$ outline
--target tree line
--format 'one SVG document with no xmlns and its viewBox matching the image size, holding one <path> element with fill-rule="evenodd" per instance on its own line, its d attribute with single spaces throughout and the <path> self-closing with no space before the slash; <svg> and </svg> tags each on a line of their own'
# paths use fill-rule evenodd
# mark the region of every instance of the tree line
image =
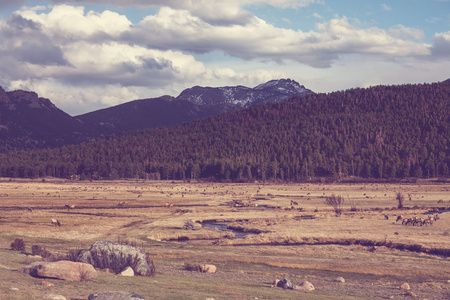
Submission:
<svg viewBox="0 0 450 300">
<path fill-rule="evenodd" d="M 170 128 L 160 128 L 129 132 L 87 143 L 50 149 L 26 151 L 18 150 L 0 154 L 0 176 L 7 177 L 34 178 L 47 176 L 82 179 L 112 179 L 131 178 L 177 180 L 199 179 L 212 180 L 276 180 L 303 181 L 319 177 L 341 179 L 351 177 L 386 179 L 415 177 L 420 178 L 449 177 L 450 170 L 450 81 L 430 84 L 414 84 L 351 89 L 327 94 L 315 94 L 275 103 L 267 103 Z"/>
</svg>

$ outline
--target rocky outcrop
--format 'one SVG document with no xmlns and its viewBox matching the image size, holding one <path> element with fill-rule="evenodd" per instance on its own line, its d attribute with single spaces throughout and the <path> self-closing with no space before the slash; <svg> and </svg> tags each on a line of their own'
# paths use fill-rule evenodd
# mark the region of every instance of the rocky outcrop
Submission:
<svg viewBox="0 0 450 300">
<path fill-rule="evenodd" d="M 108 268 L 116 273 L 120 272 L 128 266 L 132 268 L 135 274 L 143 276 L 152 276 L 153 274 L 152 269 L 147 262 L 145 253 L 135 247 L 128 245 L 122 245 L 117 243 L 104 241 L 97 241 L 88 248 L 81 250 L 77 258 L 77 261 L 87 263 L 93 265 L 95 268 L 104 269 Z"/>
<path fill-rule="evenodd" d="M 95 293 L 89 295 L 88 300 L 145 300 L 145 298 L 144 297 L 134 293 L 125 292 L 117 291 L 104 291 Z"/>
<path fill-rule="evenodd" d="M 92 265 L 84 263 L 78 262 L 67 261 L 47 262 L 43 262 L 41 261 L 32 263 L 19 270 L 34 277 L 43 278 L 52 278 L 65 280 L 70 281 L 87 281 L 94 280 L 97 276 L 97 272 Z"/>
</svg>

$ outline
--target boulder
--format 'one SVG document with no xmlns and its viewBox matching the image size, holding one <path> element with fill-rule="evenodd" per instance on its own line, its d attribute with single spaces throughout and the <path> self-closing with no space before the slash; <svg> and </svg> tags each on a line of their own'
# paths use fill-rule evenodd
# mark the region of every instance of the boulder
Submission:
<svg viewBox="0 0 450 300">
<path fill-rule="evenodd" d="M 143 276 L 150 276 L 153 274 L 152 269 L 147 262 L 145 253 L 135 247 L 128 245 L 122 245 L 117 243 L 104 241 L 97 241 L 88 248 L 81 250 L 77 258 L 77 261 L 87 263 L 93 265 L 95 268 L 104 269 L 108 268 L 117 273 L 121 272 L 125 267 L 129 266 L 133 268 L 134 273 Z"/>
<path fill-rule="evenodd" d="M 403 283 L 400 287 L 400 289 L 405 290 L 410 290 L 410 287 L 408 283 Z"/>
<path fill-rule="evenodd" d="M 89 295 L 88 300 L 145 300 L 145 298 L 144 297 L 134 293 L 117 291 L 104 291 L 95 293 Z"/>
<path fill-rule="evenodd" d="M 203 273 L 215 273 L 217 268 L 216 267 L 215 265 L 205 264 L 201 265 L 200 266 L 200 271 Z"/>
<path fill-rule="evenodd" d="M 298 290 L 306 292 L 310 292 L 315 290 L 314 286 L 309 282 L 307 281 L 305 281 L 300 284 L 301 285 L 295 286 L 296 291 L 297 290 Z"/>
<path fill-rule="evenodd" d="M 280 287 L 284 289 L 293 289 L 294 287 L 291 281 L 287 279 L 283 279 L 281 280 L 277 283 L 277 287 Z"/>
<path fill-rule="evenodd" d="M 345 283 L 345 279 L 342 277 L 337 277 L 333 280 L 336 282 L 338 282 Z"/>
<path fill-rule="evenodd" d="M 123 270 L 120 274 L 121 276 L 125 276 L 132 277 L 134 276 L 134 272 L 132 268 L 128 266 L 128 267 Z"/>
<path fill-rule="evenodd" d="M 58 261 L 54 262 L 35 262 L 21 268 L 20 271 L 28 274 L 34 277 L 45 278 L 53 278 L 65 280 L 70 281 L 87 281 L 95 279 L 97 276 L 97 272 L 92 265 L 84 263 L 79 262 L 65 261 Z"/>
</svg>

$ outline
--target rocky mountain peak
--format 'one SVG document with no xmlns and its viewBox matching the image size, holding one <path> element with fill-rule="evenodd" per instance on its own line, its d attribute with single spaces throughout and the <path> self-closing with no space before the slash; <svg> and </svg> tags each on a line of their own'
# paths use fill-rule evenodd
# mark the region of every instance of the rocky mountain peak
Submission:
<svg viewBox="0 0 450 300">
<path fill-rule="evenodd" d="M 8 92 L 6 93 L 10 100 L 16 105 L 26 106 L 30 108 L 58 109 L 57 108 L 49 99 L 43 98 L 38 97 L 38 94 L 34 92 L 19 90 L 15 90 L 17 91 Z"/>
<path fill-rule="evenodd" d="M 218 104 L 231 103 L 243 107 L 247 107 L 256 103 L 275 102 L 287 99 L 294 96 L 302 96 L 313 93 L 311 90 L 307 89 L 294 80 L 288 79 L 280 79 L 276 80 L 272 80 L 252 88 L 243 86 L 211 87 L 203 87 L 197 86 L 185 90 L 176 98 L 202 105 Z"/>
</svg>

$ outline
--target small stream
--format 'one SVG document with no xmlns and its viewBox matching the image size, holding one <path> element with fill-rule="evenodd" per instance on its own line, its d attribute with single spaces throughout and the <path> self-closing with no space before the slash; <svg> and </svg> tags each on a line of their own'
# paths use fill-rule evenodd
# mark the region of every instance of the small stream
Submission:
<svg viewBox="0 0 450 300">
<path fill-rule="evenodd" d="M 251 233 L 245 233 L 243 232 L 230 229 L 228 229 L 227 224 L 223 222 L 204 222 L 203 224 L 202 222 L 202 227 L 207 228 L 216 228 L 221 231 L 230 232 L 234 233 L 235 235 L 234 239 L 243 239 L 249 234 L 253 234 Z"/>
</svg>

